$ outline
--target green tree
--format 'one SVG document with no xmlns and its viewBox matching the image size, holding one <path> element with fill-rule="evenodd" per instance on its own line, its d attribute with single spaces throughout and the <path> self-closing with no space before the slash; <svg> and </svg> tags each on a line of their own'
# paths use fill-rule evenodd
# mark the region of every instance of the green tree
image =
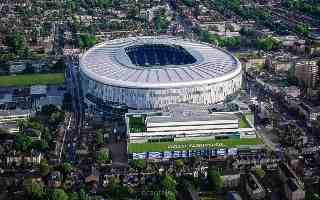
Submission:
<svg viewBox="0 0 320 200">
<path fill-rule="evenodd" d="M 79 200 L 90 200 L 90 197 L 89 196 L 83 188 L 81 188 L 79 192 Z"/>
<path fill-rule="evenodd" d="M 208 176 L 207 174 L 208 181 L 210 188 L 214 191 L 218 191 L 222 188 L 223 184 L 223 178 L 221 176 L 220 171 L 219 173 L 216 169 L 210 168 L 208 170 Z"/>
<path fill-rule="evenodd" d="M 49 149 L 49 145 L 47 141 L 42 139 L 41 140 L 37 140 L 33 141 L 31 145 L 32 149 L 34 149 L 40 151 L 47 151 Z"/>
<path fill-rule="evenodd" d="M 76 8 L 76 1 L 74 0 L 67 0 L 67 8 L 71 10 L 72 11 L 74 11 Z"/>
<path fill-rule="evenodd" d="M 165 200 L 176 200 L 176 196 L 175 192 L 171 191 L 166 191 L 165 194 Z"/>
<path fill-rule="evenodd" d="M 125 199 L 131 195 L 132 191 L 129 187 L 121 185 L 119 179 L 112 177 L 107 187 L 106 196 L 111 197 L 113 199 Z"/>
<path fill-rule="evenodd" d="M 175 192 L 176 190 L 176 184 L 177 184 L 175 179 L 171 176 L 170 175 L 166 175 L 162 178 L 161 183 L 161 185 L 165 191 L 170 191 Z"/>
<path fill-rule="evenodd" d="M 161 192 L 159 191 L 155 191 L 153 192 L 152 192 L 151 196 L 151 200 L 161 200 Z"/>
<path fill-rule="evenodd" d="M 143 159 L 135 159 L 137 160 L 132 160 L 130 163 L 131 167 L 135 169 L 140 171 L 145 169 L 146 167 L 146 161 Z"/>
<path fill-rule="evenodd" d="M 40 163 L 40 172 L 41 176 L 46 176 L 48 175 L 50 171 L 50 167 L 47 161 L 48 160 L 42 159 Z"/>
<path fill-rule="evenodd" d="M 313 193 L 309 191 L 306 192 L 305 200 L 320 200 L 320 198 L 319 194 Z"/>
<path fill-rule="evenodd" d="M 310 27 L 306 24 L 298 24 L 295 28 L 295 32 L 301 36 L 306 37 L 309 35 L 310 31 Z"/>
<path fill-rule="evenodd" d="M 265 37 L 267 38 L 262 38 L 257 40 L 256 43 L 257 48 L 263 50 L 268 51 L 277 49 L 281 46 L 281 42 L 280 42 L 275 39 L 271 37 Z"/>
<path fill-rule="evenodd" d="M 97 41 L 96 42 L 96 37 L 92 35 L 86 34 L 82 34 L 79 36 L 78 43 L 79 47 L 83 49 L 89 48 L 95 45 Z"/>
<path fill-rule="evenodd" d="M 18 32 L 14 32 L 12 33 L 8 33 L 10 34 L 6 36 L 5 40 L 5 44 L 10 48 L 13 53 L 21 55 L 25 49 L 26 48 L 26 44 L 24 35 L 22 33 Z"/>
<path fill-rule="evenodd" d="M 37 182 L 32 180 L 33 179 L 27 179 L 23 181 L 23 185 L 24 189 L 29 197 L 33 200 L 42 200 L 44 196 L 44 189 L 43 185 Z"/>
<path fill-rule="evenodd" d="M 167 30 L 170 23 L 167 19 L 166 16 L 167 15 L 158 15 L 154 18 L 155 30 L 158 32 L 163 32 Z"/>
<path fill-rule="evenodd" d="M 68 196 L 63 189 L 53 189 L 53 190 L 49 196 L 49 200 L 68 200 L 69 198 Z"/>
<path fill-rule="evenodd" d="M 184 167 L 184 162 L 180 159 L 179 159 L 175 161 L 175 164 L 176 168 L 181 169 Z"/>
<path fill-rule="evenodd" d="M 47 116 L 51 116 L 52 113 L 59 111 L 59 110 L 55 105 L 51 104 L 47 105 L 46 105 L 42 107 L 41 112 L 42 114 Z"/>
<path fill-rule="evenodd" d="M 26 152 L 29 148 L 30 146 L 31 148 L 32 140 L 31 141 L 30 137 L 20 134 L 18 134 L 15 140 L 15 143 L 16 149 L 22 151 L 22 152 Z"/>
<path fill-rule="evenodd" d="M 64 174 L 68 174 L 72 171 L 73 167 L 70 163 L 67 162 L 62 165 L 62 169 Z"/>
<path fill-rule="evenodd" d="M 79 200 L 79 197 L 77 192 L 71 192 L 73 193 L 69 193 L 68 196 L 69 197 L 68 200 Z"/>
<path fill-rule="evenodd" d="M 109 152 L 110 151 L 106 148 L 101 149 L 100 151 L 96 152 L 96 159 L 97 163 L 102 164 L 106 163 L 106 162 L 110 161 Z"/>
<path fill-rule="evenodd" d="M 262 168 L 258 168 L 256 169 L 255 170 L 255 175 L 261 179 L 265 176 L 265 172 Z"/>
<path fill-rule="evenodd" d="M 53 125 L 54 126 L 58 125 L 60 122 L 64 121 L 64 112 L 60 111 L 55 111 L 57 112 L 54 112 L 50 115 L 49 120 L 49 124 Z"/>
<path fill-rule="evenodd" d="M 112 0 L 96 0 L 96 5 L 100 8 L 106 9 L 111 7 L 112 5 Z"/>
</svg>

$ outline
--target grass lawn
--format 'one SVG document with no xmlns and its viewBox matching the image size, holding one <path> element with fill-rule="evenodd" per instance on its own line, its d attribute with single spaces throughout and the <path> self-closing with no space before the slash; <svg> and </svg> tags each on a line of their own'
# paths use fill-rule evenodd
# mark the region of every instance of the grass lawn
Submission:
<svg viewBox="0 0 320 200">
<path fill-rule="evenodd" d="M 240 145 L 255 145 L 262 144 L 262 140 L 259 138 L 250 138 L 246 139 L 231 139 L 209 140 L 192 140 L 182 141 L 168 142 L 146 143 L 136 143 L 128 144 L 128 152 L 131 153 L 136 152 L 134 153 L 145 152 L 161 152 L 165 151 L 186 150 L 196 149 L 211 148 L 229 148 L 236 147 Z"/>
<path fill-rule="evenodd" d="M 16 75 L 0 76 L 0 87 L 14 87 L 12 86 L 19 87 L 25 86 L 40 85 L 59 85 L 64 83 L 64 74 L 62 73 L 54 73 L 50 74 L 32 74 Z"/>
</svg>

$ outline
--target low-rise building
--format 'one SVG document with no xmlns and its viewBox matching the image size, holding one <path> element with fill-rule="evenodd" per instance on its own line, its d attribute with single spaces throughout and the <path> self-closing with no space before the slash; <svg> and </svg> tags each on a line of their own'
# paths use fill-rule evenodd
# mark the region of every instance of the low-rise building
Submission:
<svg viewBox="0 0 320 200">
<path fill-rule="evenodd" d="M 266 195 L 265 192 L 264 188 L 262 186 L 255 176 L 251 173 L 249 173 L 246 178 L 246 185 L 245 187 L 247 192 L 251 199 L 255 200 L 264 199 L 265 195 Z"/>
<path fill-rule="evenodd" d="M 7 166 L 19 166 L 23 164 L 24 165 L 39 165 L 43 156 L 41 152 L 35 150 L 31 150 L 31 152 L 29 153 L 24 153 L 13 151 L 10 153 L 6 155 L 6 160 L 5 162 Z"/>
<path fill-rule="evenodd" d="M 271 55 L 269 55 L 266 57 L 266 61 L 265 63 L 267 68 L 275 72 L 287 72 L 293 66 L 294 62 L 293 62 L 295 57 L 289 54 L 284 54 L 283 52 L 279 52 Z"/>
<path fill-rule="evenodd" d="M 126 114 L 127 122 L 129 142 L 133 143 L 146 142 L 150 140 L 171 140 L 178 141 L 190 139 L 198 139 L 241 138 L 255 137 L 255 129 L 251 126 L 249 124 L 245 118 L 235 113 L 201 113 L 185 112 L 183 113 L 173 113 L 169 114 L 164 113 L 160 116 L 145 115 L 137 114 Z M 131 124 L 137 119 L 141 118 L 141 130 L 135 130 Z"/>
<path fill-rule="evenodd" d="M 223 187 L 226 188 L 235 188 L 239 186 L 240 182 L 240 175 L 239 171 L 224 171 L 223 178 Z"/>
<path fill-rule="evenodd" d="M 54 171 L 50 173 L 48 177 L 48 186 L 52 188 L 56 188 L 61 186 L 62 182 L 62 174 L 58 171 Z"/>
</svg>

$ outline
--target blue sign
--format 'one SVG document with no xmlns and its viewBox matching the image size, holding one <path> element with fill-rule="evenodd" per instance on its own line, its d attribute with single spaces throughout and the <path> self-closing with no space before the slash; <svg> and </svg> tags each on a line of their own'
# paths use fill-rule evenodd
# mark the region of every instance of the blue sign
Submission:
<svg viewBox="0 0 320 200">
<path fill-rule="evenodd" d="M 163 157 L 162 152 L 149 152 L 148 155 L 149 158 L 162 158 Z"/>
<path fill-rule="evenodd" d="M 177 158 L 181 157 L 181 152 L 179 151 L 173 151 L 173 158 Z"/>
<path fill-rule="evenodd" d="M 168 151 L 165 151 L 163 157 L 166 158 L 172 158 L 172 152 Z"/>
<path fill-rule="evenodd" d="M 147 153 L 133 153 L 132 155 L 133 159 L 146 159 L 147 157 Z"/>
<path fill-rule="evenodd" d="M 218 149 L 217 151 L 217 155 L 220 156 L 225 156 L 226 152 L 225 154 L 225 149 Z"/>
<path fill-rule="evenodd" d="M 189 157 L 189 152 L 187 151 L 182 151 L 181 153 L 181 157 L 185 158 Z"/>
</svg>

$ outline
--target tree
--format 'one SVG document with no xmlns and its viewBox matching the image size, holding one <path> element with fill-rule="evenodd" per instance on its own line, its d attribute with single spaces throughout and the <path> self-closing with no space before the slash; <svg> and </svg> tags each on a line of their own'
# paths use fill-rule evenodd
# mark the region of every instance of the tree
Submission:
<svg viewBox="0 0 320 200">
<path fill-rule="evenodd" d="M 171 176 L 170 175 L 166 175 L 162 178 L 161 183 L 161 185 L 165 191 L 170 191 L 175 193 L 176 189 L 176 183 L 175 179 Z"/>
<path fill-rule="evenodd" d="M 161 200 L 161 192 L 159 191 L 154 191 L 156 192 L 152 192 L 151 196 L 151 200 Z"/>
<path fill-rule="evenodd" d="M 258 39 L 256 42 L 256 44 L 257 48 L 263 50 L 268 51 L 277 49 L 281 46 L 281 42 L 271 37 L 266 37 L 264 38 Z"/>
<path fill-rule="evenodd" d="M 26 45 L 25 38 L 23 34 L 19 32 L 12 32 L 14 33 L 9 33 L 5 39 L 5 44 L 10 48 L 13 53 L 21 55 L 22 53 L 26 47 Z"/>
<path fill-rule="evenodd" d="M 59 110 L 59 111 L 54 112 L 50 115 L 49 119 L 49 123 L 54 126 L 58 125 L 59 123 L 63 121 L 65 116 L 64 117 L 64 112 L 63 112 Z"/>
<path fill-rule="evenodd" d="M 158 32 L 162 32 L 166 31 L 170 23 L 167 19 L 166 16 L 167 15 L 158 15 L 154 18 L 155 30 Z"/>
<path fill-rule="evenodd" d="M 130 163 L 131 167 L 135 169 L 140 171 L 146 168 L 146 161 L 143 159 L 138 159 L 136 160 L 132 160 Z"/>
<path fill-rule="evenodd" d="M 112 5 L 112 0 L 96 0 L 96 5 L 100 8 L 106 9 L 111 7 Z"/>
<path fill-rule="evenodd" d="M 69 198 L 68 196 L 63 189 L 54 189 L 49 196 L 49 200 L 68 200 Z"/>
<path fill-rule="evenodd" d="M 31 145 L 32 149 L 34 149 L 40 151 L 45 151 L 49 149 L 49 145 L 47 141 L 43 139 L 39 140 L 37 140 L 33 141 Z"/>
<path fill-rule="evenodd" d="M 175 161 L 175 166 L 179 169 L 183 168 L 184 164 L 184 162 L 180 159 L 179 159 Z"/>
<path fill-rule="evenodd" d="M 102 149 L 96 153 L 96 159 L 97 163 L 102 164 L 108 162 L 110 159 L 109 154 L 109 150 L 106 148 L 104 148 Z"/>
<path fill-rule="evenodd" d="M 92 35 L 86 34 L 81 34 L 78 39 L 78 43 L 80 48 L 84 49 L 89 48 L 95 45 L 97 41 L 96 42 L 96 37 Z"/>
<path fill-rule="evenodd" d="M 32 143 L 32 139 L 31 141 L 30 137 L 20 134 L 18 134 L 15 140 L 15 145 L 17 150 L 19 150 L 23 152 L 26 152 L 28 150 Z"/>
<path fill-rule="evenodd" d="M 112 177 L 107 187 L 107 193 L 106 191 L 107 196 L 112 197 L 114 199 L 124 199 L 129 196 L 131 195 L 129 194 L 133 192 L 132 191 L 129 187 L 121 185 L 119 179 L 115 177 Z"/>
<path fill-rule="evenodd" d="M 72 12 L 73 11 L 76 9 L 76 1 L 74 0 L 68 0 L 67 3 L 68 10 L 69 8 Z"/>
<path fill-rule="evenodd" d="M 48 160 L 42 159 L 40 163 L 40 172 L 41 176 L 47 176 L 49 174 L 50 170 L 50 169 L 49 165 L 47 161 Z"/>
<path fill-rule="evenodd" d="M 67 162 L 62 165 L 62 169 L 64 174 L 69 174 L 72 170 L 73 167 L 72 166 L 70 163 Z"/>
<path fill-rule="evenodd" d="M 43 185 L 37 182 L 32 180 L 33 179 L 27 179 L 23 181 L 23 185 L 24 189 L 29 197 L 33 200 L 42 200 L 44 195 L 44 189 Z"/>
<path fill-rule="evenodd" d="M 165 194 L 165 200 L 176 200 L 176 196 L 175 192 L 170 191 L 166 191 Z"/>
<path fill-rule="evenodd" d="M 309 35 L 310 31 L 310 27 L 306 24 L 298 24 L 295 28 L 295 32 L 301 36 L 306 37 Z"/>
<path fill-rule="evenodd" d="M 305 196 L 305 200 L 320 200 L 320 198 L 319 194 L 314 193 L 309 191 L 307 191 Z"/>
<path fill-rule="evenodd" d="M 265 176 L 265 171 L 261 168 L 257 168 L 255 171 L 255 175 L 261 179 Z"/>
<path fill-rule="evenodd" d="M 79 197 L 77 192 L 73 192 L 68 194 L 69 198 L 67 199 L 72 200 L 79 200 Z"/>
<path fill-rule="evenodd" d="M 83 188 L 81 188 L 79 192 L 79 200 L 90 200 L 90 197 L 89 196 Z"/>
<path fill-rule="evenodd" d="M 43 115 L 49 116 L 53 113 L 59 111 L 59 110 L 55 105 L 51 104 L 47 105 L 46 105 L 42 107 L 41 112 Z"/>
<path fill-rule="evenodd" d="M 223 184 L 223 178 L 222 178 L 220 173 L 215 169 L 211 168 L 209 168 L 207 178 L 208 176 L 208 181 L 210 188 L 214 191 L 218 191 L 222 188 Z"/>
</svg>

